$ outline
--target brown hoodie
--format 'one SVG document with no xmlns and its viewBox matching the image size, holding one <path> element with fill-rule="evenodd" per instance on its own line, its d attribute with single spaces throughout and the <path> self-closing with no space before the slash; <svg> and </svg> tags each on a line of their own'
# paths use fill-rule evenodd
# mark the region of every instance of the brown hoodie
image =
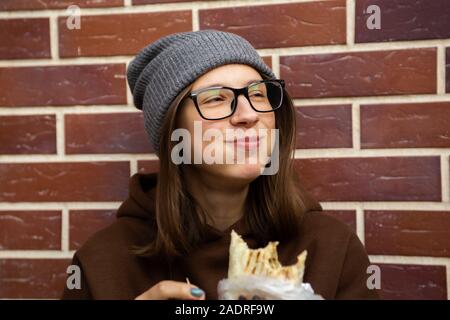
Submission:
<svg viewBox="0 0 450 320">
<path fill-rule="evenodd" d="M 225 231 L 220 231 L 210 226 L 200 246 L 188 255 L 170 263 L 158 257 L 145 258 L 139 257 L 130 252 L 130 247 L 149 243 L 152 234 L 155 210 L 154 196 L 157 179 L 157 174 L 135 174 L 130 179 L 128 199 L 122 203 L 117 213 L 117 220 L 110 226 L 96 233 L 74 254 L 73 263 L 81 268 L 81 289 L 64 290 L 63 299 L 133 299 L 160 281 L 165 280 L 185 281 L 186 277 L 193 283 L 205 291 L 207 299 L 217 299 L 217 283 L 227 276 L 230 233 L 233 229 L 243 237 L 251 248 L 261 246 L 244 226 L 242 218 Z M 308 252 L 305 269 L 304 282 L 310 283 L 315 292 L 327 299 L 378 299 L 378 291 L 367 289 L 366 282 L 368 275 L 366 271 L 369 261 L 363 246 L 352 230 L 340 221 L 321 212 L 322 208 L 318 202 L 309 197 L 307 209 L 296 239 L 278 247 L 279 258 L 282 265 L 295 263 L 297 255 L 306 248 Z"/>
</svg>

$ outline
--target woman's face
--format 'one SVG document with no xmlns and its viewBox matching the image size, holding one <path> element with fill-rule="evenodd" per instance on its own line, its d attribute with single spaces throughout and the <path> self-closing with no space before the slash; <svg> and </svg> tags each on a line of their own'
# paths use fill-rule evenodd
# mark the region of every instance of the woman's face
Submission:
<svg viewBox="0 0 450 320">
<path fill-rule="evenodd" d="M 238 179 L 249 182 L 259 176 L 271 153 L 272 147 L 271 137 L 272 131 L 269 129 L 275 129 L 275 112 L 260 113 L 254 110 L 245 96 L 240 94 L 237 101 L 236 109 L 232 116 L 219 120 L 206 120 L 201 117 L 196 108 L 192 99 L 186 99 L 179 107 L 176 120 L 178 128 L 183 128 L 189 131 L 191 138 L 191 163 L 201 172 L 211 174 L 220 177 Z M 229 64 L 214 69 L 199 77 L 192 85 L 192 91 L 213 86 L 225 86 L 235 88 L 243 88 L 253 81 L 263 80 L 261 75 L 250 66 L 241 64 Z M 222 159 L 222 163 L 204 163 L 205 155 L 213 155 Z M 248 140 L 241 141 L 243 132 L 248 137 L 259 137 L 259 143 L 255 143 Z M 204 140 L 206 131 L 222 133 L 222 137 L 218 140 L 215 134 Z M 203 159 L 199 165 L 194 162 L 195 157 Z M 199 125 L 201 126 L 201 137 L 197 138 Z M 196 122 L 197 129 L 193 130 Z M 216 152 L 221 149 L 222 154 Z M 235 136 L 230 136 L 231 132 Z"/>
</svg>

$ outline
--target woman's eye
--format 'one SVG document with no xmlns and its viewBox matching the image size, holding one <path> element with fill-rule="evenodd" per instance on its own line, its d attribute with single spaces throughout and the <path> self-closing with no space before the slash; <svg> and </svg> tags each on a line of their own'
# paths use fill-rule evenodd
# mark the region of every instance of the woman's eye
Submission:
<svg viewBox="0 0 450 320">
<path fill-rule="evenodd" d="M 254 96 L 259 97 L 265 97 L 263 96 L 265 95 L 260 92 L 253 92 L 249 94 L 251 95 L 249 96 L 253 96 L 252 97 Z"/>
<path fill-rule="evenodd" d="M 216 97 L 209 99 L 206 101 L 202 103 L 208 103 L 220 101 L 222 101 L 224 100 L 220 97 Z"/>
</svg>

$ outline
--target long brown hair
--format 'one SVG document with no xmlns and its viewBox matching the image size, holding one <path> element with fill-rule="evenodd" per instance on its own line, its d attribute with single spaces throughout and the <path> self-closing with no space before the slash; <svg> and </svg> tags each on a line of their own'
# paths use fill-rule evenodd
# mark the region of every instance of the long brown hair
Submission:
<svg viewBox="0 0 450 320">
<path fill-rule="evenodd" d="M 282 107 L 275 111 L 276 128 L 279 129 L 279 171 L 273 175 L 261 175 L 250 183 L 246 203 L 245 224 L 261 243 L 270 240 L 287 241 L 298 231 L 298 226 L 305 211 L 310 209 L 312 200 L 300 184 L 294 166 L 294 158 L 296 130 L 295 108 L 288 92 L 284 89 L 284 99 Z M 160 163 L 156 193 L 156 233 L 152 242 L 136 251 L 143 256 L 164 253 L 170 256 L 187 254 L 191 250 L 200 242 L 204 233 L 206 221 L 206 214 L 185 187 L 181 168 L 171 161 L 171 151 L 175 144 L 171 139 L 171 134 L 175 128 L 177 109 L 191 89 L 192 84 L 182 91 L 174 100 L 170 106 L 161 130 L 159 155 Z M 321 209 L 319 204 L 315 203 L 317 209 Z"/>
</svg>

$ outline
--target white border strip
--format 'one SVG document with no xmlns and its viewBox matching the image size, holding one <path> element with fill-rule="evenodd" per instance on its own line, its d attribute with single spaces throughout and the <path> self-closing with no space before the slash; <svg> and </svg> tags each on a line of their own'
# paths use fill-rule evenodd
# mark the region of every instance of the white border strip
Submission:
<svg viewBox="0 0 450 320">
<path fill-rule="evenodd" d="M 69 221 L 69 210 L 67 206 L 63 206 L 61 216 L 61 222 L 62 220 L 61 227 L 61 249 L 64 253 L 69 251 L 69 235 L 70 231 L 69 226 L 70 228 Z"/>
<path fill-rule="evenodd" d="M 422 202 L 414 201 L 370 202 L 354 202 L 344 201 L 340 202 L 326 201 L 321 201 L 320 204 L 324 210 L 348 210 L 357 211 L 358 209 L 363 210 L 377 210 L 400 211 L 405 211 L 409 212 L 414 211 L 441 211 L 450 213 L 450 203 L 424 201 Z M 0 202 L 0 210 L 36 211 L 37 210 L 62 210 L 66 207 L 68 211 L 74 210 L 116 210 L 123 203 L 119 201 L 117 202 Z"/>
<path fill-rule="evenodd" d="M 253 0 L 216 0 L 214 1 L 198 1 L 171 3 L 145 4 L 141 5 L 129 6 L 125 1 L 125 6 L 117 7 L 81 8 L 82 15 L 93 15 L 116 14 L 125 13 L 123 14 L 136 13 L 165 12 L 189 10 L 195 7 L 203 9 L 229 8 L 251 6 L 258 6 L 278 4 L 306 3 L 309 2 L 319 2 L 322 0 L 258 0 L 257 2 Z M 54 13 L 63 16 L 67 16 L 66 8 L 59 9 L 35 10 L 1 11 L 0 12 L 0 19 L 5 18 L 19 18 L 42 17 L 46 17 L 50 14 Z"/>
<path fill-rule="evenodd" d="M 313 107 L 317 105 L 349 104 L 356 103 L 361 105 L 370 104 L 394 104 L 421 103 L 450 102 L 450 93 L 448 94 L 427 94 L 405 95 L 396 95 L 374 96 L 348 97 L 334 97 L 294 99 L 294 104 L 297 106 L 311 106 Z"/>
<path fill-rule="evenodd" d="M 339 158 L 359 158 L 382 157 L 442 157 L 446 158 L 450 157 L 450 148 L 435 149 L 435 148 L 425 149 L 368 149 L 358 150 L 350 148 L 337 148 L 335 149 L 296 149 L 294 155 L 295 159 Z M 156 154 L 150 154 L 146 153 L 140 154 L 135 153 L 131 154 L 123 153 L 121 154 L 66 154 L 62 159 L 58 154 L 46 155 L 37 154 L 17 155 L 0 155 L 0 163 L 28 163 L 51 162 L 87 162 L 98 161 L 127 162 L 133 160 L 159 160 Z"/>
<path fill-rule="evenodd" d="M 194 6 L 192 9 L 192 31 L 196 31 L 200 30 L 200 26 L 199 11 L 198 6 Z"/>
<path fill-rule="evenodd" d="M 295 158 L 298 159 L 327 158 L 331 157 L 334 158 L 341 158 L 350 157 L 354 158 L 377 157 L 428 157 L 450 157 L 450 148 L 428 148 L 430 149 L 422 148 L 389 149 L 363 149 L 359 150 L 350 148 L 331 148 L 329 149 L 295 149 Z"/>
<path fill-rule="evenodd" d="M 26 164 L 30 163 L 51 162 L 57 163 L 76 162 L 95 162 L 99 161 L 104 162 L 127 162 L 133 160 L 158 160 L 157 154 L 88 154 L 66 155 L 62 158 L 58 155 L 37 155 L 0 155 L 0 163 L 21 163 Z"/>
<path fill-rule="evenodd" d="M 60 160 L 64 160 L 65 148 L 65 121 L 64 116 L 61 112 L 57 112 L 55 116 L 56 120 L 56 146 L 57 156 Z"/>
<path fill-rule="evenodd" d="M 450 46 L 450 39 L 433 39 L 429 40 L 401 41 L 393 42 L 359 43 L 349 46 L 345 44 L 339 45 L 322 45 L 297 47 L 256 49 L 260 56 L 276 55 L 283 56 L 291 56 L 315 54 L 352 53 L 363 52 L 399 50 L 426 49 Z M 0 60 L 0 67 L 27 66 L 36 66 L 65 65 L 119 63 L 125 63 L 132 59 L 135 55 L 124 55 L 120 56 L 72 57 L 71 58 L 51 59 L 22 59 Z"/>
<path fill-rule="evenodd" d="M 437 93 L 440 94 L 445 94 L 446 89 L 445 76 L 446 78 L 445 72 L 446 74 L 446 55 L 445 48 L 442 44 L 437 47 L 437 59 L 436 63 L 437 73 Z"/>
<path fill-rule="evenodd" d="M 63 252 L 65 251 L 47 250 L 0 250 L 0 259 L 71 259 L 76 251 L 71 251 Z"/>
<path fill-rule="evenodd" d="M 360 113 L 360 107 L 358 103 L 352 103 L 352 111 L 351 118 L 352 116 L 351 122 L 352 120 L 352 143 L 353 149 L 360 150 L 361 148 L 361 137 L 360 130 L 361 132 L 360 120 L 361 122 Z"/>
<path fill-rule="evenodd" d="M 411 256 L 377 255 L 369 255 L 370 260 L 372 263 L 401 264 L 425 265 L 440 266 L 445 266 L 450 263 L 450 258 L 438 257 L 415 256 Z"/>
<path fill-rule="evenodd" d="M 359 207 L 356 207 L 356 233 L 363 244 L 365 244 L 365 223 L 364 212 L 361 206 L 357 206 Z"/>
<path fill-rule="evenodd" d="M 441 162 L 441 181 L 442 201 L 448 203 L 450 202 L 450 175 L 449 170 L 450 172 L 449 165 L 450 159 L 449 155 L 442 155 L 440 160 Z M 449 286 L 449 290 L 450 292 L 450 288 Z"/>
<path fill-rule="evenodd" d="M 123 202 L 0 202 L 0 210 L 12 210 L 25 211 L 48 210 L 58 210 L 62 211 L 65 210 L 69 211 L 76 210 L 116 210 Z"/>
<path fill-rule="evenodd" d="M 346 41 L 348 46 L 351 47 L 355 44 L 355 21 L 356 17 L 355 12 L 355 0 L 347 0 L 346 3 Z"/>
<path fill-rule="evenodd" d="M 58 44 L 59 46 L 58 31 L 58 20 L 57 22 L 58 17 L 54 14 L 49 15 L 50 33 L 50 43 L 51 55 L 51 59 L 58 61 L 59 59 L 59 49 Z"/>
<path fill-rule="evenodd" d="M 369 202 L 352 202 L 348 201 L 338 202 L 328 201 L 319 202 L 324 210 L 355 210 L 359 209 L 364 210 L 377 210 L 400 211 L 405 211 L 409 212 L 414 211 L 446 211 L 450 214 L 450 203 L 438 202 L 432 202 L 426 201 L 422 202 L 414 201 L 409 201 L 375 202 L 377 201 Z"/>
</svg>

